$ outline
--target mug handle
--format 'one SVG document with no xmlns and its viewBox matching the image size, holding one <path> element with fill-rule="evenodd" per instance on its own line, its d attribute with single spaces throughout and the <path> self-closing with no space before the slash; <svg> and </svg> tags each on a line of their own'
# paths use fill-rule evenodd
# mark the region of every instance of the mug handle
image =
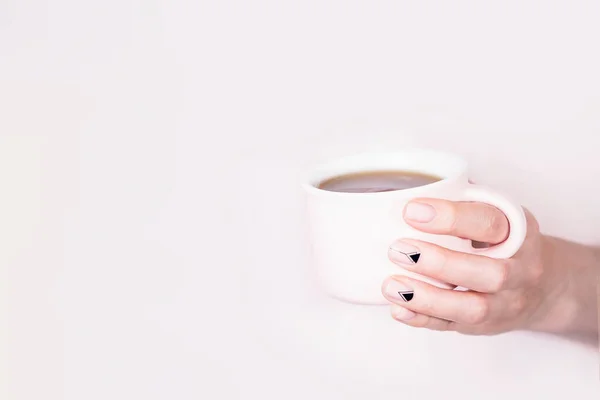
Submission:
<svg viewBox="0 0 600 400">
<path fill-rule="evenodd" d="M 492 258 L 510 258 L 520 249 L 525 239 L 527 232 L 527 220 L 523 208 L 515 202 L 503 195 L 490 188 L 478 185 L 469 184 L 464 190 L 460 200 L 467 201 L 472 201 L 485 203 L 494 206 L 504 213 L 509 223 L 509 237 L 503 242 L 488 248 L 477 249 L 473 252 Z"/>
</svg>

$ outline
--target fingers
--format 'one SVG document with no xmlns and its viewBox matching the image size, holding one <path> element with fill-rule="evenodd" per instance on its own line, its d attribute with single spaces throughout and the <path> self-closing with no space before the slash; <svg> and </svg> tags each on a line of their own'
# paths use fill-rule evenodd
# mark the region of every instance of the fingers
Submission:
<svg viewBox="0 0 600 400">
<path fill-rule="evenodd" d="M 401 276 L 392 276 L 383 283 L 382 292 L 386 299 L 407 309 L 414 313 L 462 324 L 475 325 L 485 323 L 488 319 L 493 317 L 494 309 L 493 302 L 489 301 L 489 296 L 481 293 L 469 292 L 441 289 L 423 282 Z M 430 321 L 424 321 L 422 317 L 415 322 L 430 324 Z M 435 323 L 439 325 L 440 321 Z"/>
<path fill-rule="evenodd" d="M 411 201 L 404 209 L 404 218 L 407 223 L 415 228 L 428 233 L 451 235 L 476 241 L 497 244 L 502 242 L 509 236 L 509 224 L 505 215 L 498 209 L 488 204 L 476 202 L 456 202 L 439 199 L 424 198 Z"/>
<path fill-rule="evenodd" d="M 489 293 L 494 293 L 521 285 L 524 278 L 523 271 L 512 267 L 513 263 L 509 260 L 495 259 L 484 256 L 453 251 L 431 243 L 409 239 L 394 241 L 388 251 L 388 256 L 391 261 L 407 270 L 458 286 L 464 287 L 478 292 Z"/>
</svg>

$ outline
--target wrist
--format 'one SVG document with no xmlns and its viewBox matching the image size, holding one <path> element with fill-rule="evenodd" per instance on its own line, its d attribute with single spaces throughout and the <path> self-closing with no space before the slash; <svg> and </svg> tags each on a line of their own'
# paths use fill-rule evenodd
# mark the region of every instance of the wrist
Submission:
<svg viewBox="0 0 600 400">
<path fill-rule="evenodd" d="M 543 300 L 540 306 L 537 321 L 533 325 L 534 330 L 538 330 L 550 333 L 563 334 L 596 334 L 598 330 L 597 309 L 597 291 L 599 274 L 600 250 L 595 248 L 571 242 L 551 236 L 544 236 L 542 248 L 544 268 L 548 273 L 546 278 L 541 283 L 541 289 L 543 293 Z"/>
</svg>

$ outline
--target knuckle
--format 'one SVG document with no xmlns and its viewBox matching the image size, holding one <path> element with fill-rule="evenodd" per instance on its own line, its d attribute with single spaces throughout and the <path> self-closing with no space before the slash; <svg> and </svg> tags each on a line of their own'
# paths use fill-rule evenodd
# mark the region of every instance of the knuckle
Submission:
<svg viewBox="0 0 600 400">
<path fill-rule="evenodd" d="M 439 278 L 445 276 L 445 272 L 448 268 L 450 262 L 450 256 L 449 251 L 445 249 L 440 248 L 436 251 L 437 253 L 436 261 L 429 265 L 430 273 L 434 276 Z"/>
<path fill-rule="evenodd" d="M 522 313 L 526 308 L 527 304 L 527 298 L 524 294 L 520 293 L 514 297 L 511 303 L 511 307 L 514 313 L 518 315 Z"/>
<path fill-rule="evenodd" d="M 425 299 L 423 295 L 421 298 L 421 303 L 417 305 L 415 303 L 415 312 L 431 317 L 439 315 L 440 310 L 440 306 L 438 305 L 436 301 L 429 298 Z"/>
<path fill-rule="evenodd" d="M 509 276 L 510 267 L 510 263 L 506 260 L 499 260 L 495 262 L 495 268 L 490 270 L 495 271 L 489 281 L 489 290 L 494 293 L 501 291 L 506 287 Z"/>
<path fill-rule="evenodd" d="M 530 265 L 530 269 L 531 283 L 535 286 L 537 286 L 541 281 L 544 274 L 544 270 L 542 262 L 538 261 L 534 262 Z"/>
<path fill-rule="evenodd" d="M 469 308 L 466 313 L 467 322 L 472 325 L 477 325 L 486 322 L 489 317 L 490 310 L 489 303 L 484 297 L 480 296 L 474 296 Z"/>
<path fill-rule="evenodd" d="M 444 229 L 449 232 L 455 232 L 458 225 L 459 217 L 459 211 L 457 206 L 455 203 L 449 202 L 447 207 L 445 211 L 443 221 Z"/>
<path fill-rule="evenodd" d="M 434 306 L 432 302 L 428 301 L 427 301 L 423 303 L 420 308 L 419 313 L 427 315 L 432 315 L 434 312 Z"/>
</svg>

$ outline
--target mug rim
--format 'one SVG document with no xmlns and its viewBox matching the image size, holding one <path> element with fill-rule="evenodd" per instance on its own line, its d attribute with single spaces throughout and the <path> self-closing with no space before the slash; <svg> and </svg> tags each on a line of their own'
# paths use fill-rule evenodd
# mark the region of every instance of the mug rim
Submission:
<svg viewBox="0 0 600 400">
<path fill-rule="evenodd" d="M 380 151 L 369 151 L 356 153 L 331 159 L 318 165 L 312 169 L 302 185 L 305 190 L 309 192 L 327 195 L 358 198 L 359 197 L 373 197 L 394 196 L 394 195 L 417 192 L 434 187 L 438 187 L 447 184 L 454 179 L 459 177 L 467 171 L 468 163 L 465 158 L 455 153 L 443 151 L 431 148 L 413 147 L 408 147 L 400 150 Z M 409 154 L 413 156 L 417 153 L 427 154 L 429 156 L 436 156 L 455 163 L 454 168 L 459 172 L 445 176 L 439 176 L 443 178 L 438 181 L 411 188 L 386 191 L 384 192 L 339 192 L 322 189 L 316 186 L 322 181 L 339 175 L 333 174 L 320 179 L 316 183 L 314 177 L 318 172 L 326 169 L 337 163 L 341 163 L 355 159 L 366 157 L 383 156 L 399 156 Z M 432 173 L 429 171 L 415 169 L 415 171 L 426 173 Z M 373 169 L 364 168 L 357 171 L 368 171 Z"/>
</svg>

